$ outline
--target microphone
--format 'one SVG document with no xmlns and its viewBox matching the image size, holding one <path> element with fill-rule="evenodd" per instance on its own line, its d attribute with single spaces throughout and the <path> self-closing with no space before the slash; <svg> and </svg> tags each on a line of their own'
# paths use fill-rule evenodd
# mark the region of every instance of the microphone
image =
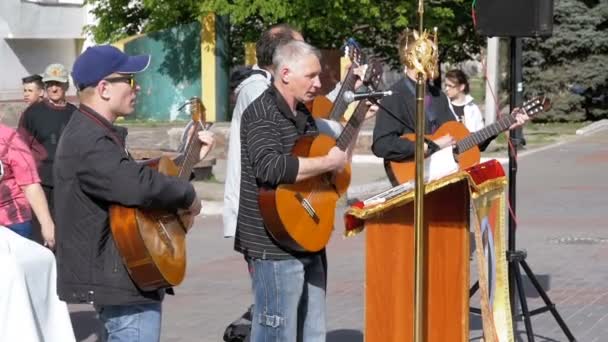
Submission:
<svg viewBox="0 0 608 342">
<path fill-rule="evenodd" d="M 351 91 L 347 91 L 343 94 L 343 98 L 346 103 L 352 103 L 352 102 L 364 99 L 378 99 L 386 96 L 390 96 L 393 95 L 393 92 L 389 90 L 390 91 L 376 91 L 360 93 L 355 93 Z"/>
</svg>

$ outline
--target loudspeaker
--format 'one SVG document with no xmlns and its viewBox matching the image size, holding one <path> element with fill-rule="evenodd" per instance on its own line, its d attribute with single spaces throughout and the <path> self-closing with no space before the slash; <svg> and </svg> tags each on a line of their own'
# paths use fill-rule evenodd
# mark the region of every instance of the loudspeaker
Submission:
<svg viewBox="0 0 608 342">
<path fill-rule="evenodd" d="M 477 30 L 480 35 L 503 37 L 528 37 L 551 36 L 553 28 L 553 0 L 476 0 Z"/>
</svg>

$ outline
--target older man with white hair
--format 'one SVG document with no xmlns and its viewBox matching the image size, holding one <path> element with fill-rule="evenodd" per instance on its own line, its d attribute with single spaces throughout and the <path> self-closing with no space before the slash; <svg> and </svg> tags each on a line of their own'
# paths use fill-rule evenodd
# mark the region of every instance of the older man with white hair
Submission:
<svg viewBox="0 0 608 342">
<path fill-rule="evenodd" d="M 254 306 L 251 341 L 325 341 L 326 330 L 325 313 L 325 299 L 326 277 L 323 264 L 323 251 L 310 253 L 294 252 L 273 239 L 265 227 L 258 200 L 258 192 L 261 186 L 273 188 L 281 184 L 291 184 L 325 173 L 343 169 L 347 163 L 352 145 L 345 152 L 334 146 L 326 156 L 309 158 L 293 156 L 291 152 L 299 137 L 319 134 L 318 128 L 314 119 L 303 104 L 315 98 L 321 88 L 319 50 L 302 41 L 292 40 L 281 45 L 276 49 L 273 59 L 273 84 L 244 111 L 241 121 L 241 186 L 235 243 L 235 250 L 244 254 L 250 266 L 254 296 Z"/>
</svg>

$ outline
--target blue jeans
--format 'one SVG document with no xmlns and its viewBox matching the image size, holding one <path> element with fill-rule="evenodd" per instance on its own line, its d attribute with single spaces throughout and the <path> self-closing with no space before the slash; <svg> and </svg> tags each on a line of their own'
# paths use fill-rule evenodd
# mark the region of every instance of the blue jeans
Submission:
<svg viewBox="0 0 608 342">
<path fill-rule="evenodd" d="M 122 305 L 94 306 L 100 319 L 104 324 L 107 336 L 106 342 L 156 342 L 160 341 L 160 335 L 162 316 L 161 303 L 154 303 L 150 304 Z"/>
<path fill-rule="evenodd" d="M 251 342 L 324 342 L 326 338 L 325 297 L 326 278 L 321 253 L 297 259 L 278 260 L 248 259 L 252 273 L 252 284 L 254 295 L 254 308 L 252 320 Z"/>
<path fill-rule="evenodd" d="M 27 239 L 31 239 L 32 235 L 32 222 L 31 220 L 29 221 L 25 221 L 25 222 L 8 225 L 6 226 L 10 229 L 21 236 L 27 238 Z"/>
</svg>

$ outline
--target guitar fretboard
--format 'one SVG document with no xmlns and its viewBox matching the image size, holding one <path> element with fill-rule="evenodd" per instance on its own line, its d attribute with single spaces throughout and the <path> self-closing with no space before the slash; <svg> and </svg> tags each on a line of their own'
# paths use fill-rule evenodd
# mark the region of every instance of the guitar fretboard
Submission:
<svg viewBox="0 0 608 342">
<path fill-rule="evenodd" d="M 487 126 L 480 130 L 471 134 L 457 143 L 457 149 L 459 153 L 466 151 L 473 147 L 478 145 L 488 139 L 498 134 L 503 131 L 507 130 L 512 124 L 516 122 L 516 119 L 510 115 L 506 115 L 506 116 L 496 122 L 492 124 Z"/>
<path fill-rule="evenodd" d="M 329 115 L 329 119 L 336 121 L 339 121 L 342 116 L 345 112 L 349 104 L 344 101 L 343 96 L 346 91 L 353 91 L 356 81 L 357 77 L 353 71 L 354 67 L 350 67 L 348 72 L 336 99 Z"/>
<path fill-rule="evenodd" d="M 194 125 L 195 128 L 194 131 L 191 135 L 185 150 L 182 161 L 178 177 L 183 180 L 189 181 L 192 171 L 194 167 L 199 161 L 200 156 L 200 151 L 202 147 L 202 143 L 198 138 L 198 133 L 201 129 L 200 125 L 196 122 Z"/>
<path fill-rule="evenodd" d="M 344 151 L 349 145 L 354 138 L 355 138 L 368 110 L 368 106 L 364 102 L 366 101 L 360 101 L 357 106 L 353 114 L 347 123 L 342 132 L 338 138 L 336 144 L 340 149 Z"/>
<path fill-rule="evenodd" d="M 366 101 L 359 101 L 359 102 L 353 114 L 348 121 L 341 134 L 336 141 L 336 146 L 345 151 L 349 145 L 357 135 L 360 127 L 364 120 L 369 107 L 366 105 Z M 369 64 L 365 79 L 369 80 L 366 84 L 370 90 L 378 89 L 381 80 L 380 79 L 382 70 L 382 66 L 379 62 L 374 62 Z"/>
</svg>

